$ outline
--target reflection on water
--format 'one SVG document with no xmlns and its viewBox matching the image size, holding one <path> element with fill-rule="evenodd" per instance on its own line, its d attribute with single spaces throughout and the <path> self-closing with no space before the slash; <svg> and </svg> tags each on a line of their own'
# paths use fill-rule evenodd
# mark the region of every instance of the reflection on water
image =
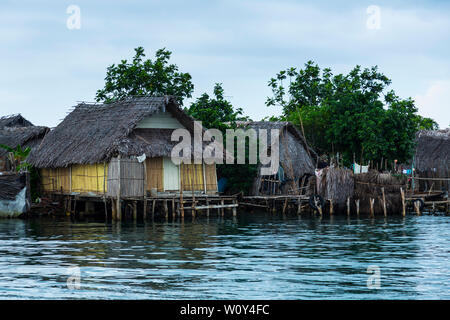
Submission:
<svg viewBox="0 0 450 320">
<path fill-rule="evenodd" d="M 276 218 L 263 214 L 241 214 L 236 218 L 198 218 L 194 221 L 126 222 L 116 223 L 88 220 L 74 222 L 69 219 L 0 220 L 0 299 L 12 298 L 145 299 L 385 299 L 450 299 L 450 219 L 444 216 L 416 216 L 369 219 L 340 217 L 325 218 L 309 217 Z M 370 264 L 379 266 L 381 271 L 381 289 L 367 289 L 367 268 Z M 81 289 L 67 289 L 68 268 L 74 266 L 81 267 Z"/>
</svg>

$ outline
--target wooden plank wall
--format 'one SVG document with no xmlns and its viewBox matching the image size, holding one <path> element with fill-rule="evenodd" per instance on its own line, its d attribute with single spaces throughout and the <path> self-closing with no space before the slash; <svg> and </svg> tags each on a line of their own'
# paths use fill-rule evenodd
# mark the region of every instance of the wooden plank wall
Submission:
<svg viewBox="0 0 450 320">
<path fill-rule="evenodd" d="M 112 158 L 108 166 L 107 187 L 107 196 L 117 197 L 119 186 L 119 161 L 120 163 L 120 197 L 142 197 L 144 194 L 144 168 L 142 163 L 140 163 L 135 159 L 122 159 Z"/>
</svg>

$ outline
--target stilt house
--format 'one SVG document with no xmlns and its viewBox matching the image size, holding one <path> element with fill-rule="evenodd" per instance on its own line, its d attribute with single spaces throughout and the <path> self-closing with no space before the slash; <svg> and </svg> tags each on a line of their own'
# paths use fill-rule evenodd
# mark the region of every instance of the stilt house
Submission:
<svg viewBox="0 0 450 320">
<path fill-rule="evenodd" d="M 215 194 L 217 190 L 216 164 L 174 164 L 171 159 L 171 150 L 178 142 L 171 141 L 172 132 L 179 128 L 184 128 L 192 133 L 194 129 L 194 120 L 181 109 L 172 97 L 149 97 L 131 98 L 108 104 L 80 104 L 53 130 L 45 138 L 39 147 L 30 154 L 29 162 L 40 170 L 43 192 L 50 193 L 92 195 L 111 197 L 130 198 L 151 195 L 179 193 L 181 189 L 184 191 L 207 194 Z"/>
<path fill-rule="evenodd" d="M 245 129 L 254 129 L 259 136 L 259 129 L 266 129 L 268 137 L 268 146 L 271 146 L 270 135 L 270 130 L 275 129 L 279 130 L 279 169 L 276 175 L 268 176 L 262 176 L 260 173 L 261 164 L 258 165 L 258 172 L 251 191 L 251 195 L 274 194 L 299 194 L 304 192 L 308 178 L 314 175 L 314 171 L 316 167 L 317 155 L 307 144 L 302 134 L 295 127 L 292 123 L 288 122 L 258 121 L 253 122 L 238 122 L 238 127 Z"/>
</svg>

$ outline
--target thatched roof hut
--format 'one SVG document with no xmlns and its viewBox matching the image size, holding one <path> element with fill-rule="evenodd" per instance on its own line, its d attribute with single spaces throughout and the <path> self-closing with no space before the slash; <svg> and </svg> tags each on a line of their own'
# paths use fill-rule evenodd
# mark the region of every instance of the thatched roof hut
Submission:
<svg viewBox="0 0 450 320">
<path fill-rule="evenodd" d="M 7 127 L 26 127 L 33 126 L 33 124 L 22 116 L 21 114 L 14 114 L 12 115 L 4 116 L 0 118 L 0 128 Z"/>
<path fill-rule="evenodd" d="M 153 128 L 146 130 L 137 126 L 141 121 L 155 114 L 168 112 L 183 126 L 192 131 L 194 119 L 188 115 L 169 97 L 142 97 L 140 98 L 132 98 L 109 104 L 91 104 L 81 103 L 53 130 L 48 134 L 40 146 L 30 155 L 29 162 L 38 168 L 57 168 L 66 167 L 72 164 L 92 164 L 107 161 L 119 155 L 123 157 L 139 156 L 145 153 L 147 157 L 170 157 L 172 148 L 178 142 L 172 142 L 170 137 L 174 128 Z"/>
<path fill-rule="evenodd" d="M 421 178 L 450 178 L 450 128 L 442 130 L 421 131 L 417 133 L 416 140 L 417 144 L 415 158 L 415 168 Z M 448 190 L 450 182 L 448 181 L 434 181 L 434 190 L 443 188 Z M 433 183 L 432 181 L 426 182 L 427 186 L 421 186 L 421 189 L 429 189 Z"/>
<path fill-rule="evenodd" d="M 8 146 L 14 148 L 19 145 L 23 148 L 29 147 L 33 149 L 35 147 L 40 144 L 45 135 L 49 132 L 50 128 L 43 126 L 31 126 L 27 127 L 8 127 L 0 128 L 0 143 Z M 7 152 L 4 148 L 0 148 L 0 156 L 5 156 Z"/>
<path fill-rule="evenodd" d="M 193 134 L 194 128 L 194 119 L 185 113 L 177 104 L 175 99 L 169 96 L 162 97 L 147 97 L 129 98 L 110 104 L 91 104 L 81 103 L 55 128 L 47 135 L 38 148 L 33 150 L 28 160 L 34 166 L 42 169 L 44 189 L 48 191 L 107 193 L 114 196 L 117 189 L 125 196 L 140 195 L 154 188 L 161 192 L 180 190 L 180 184 L 184 190 L 194 184 L 195 190 L 217 191 L 215 165 L 177 166 L 170 160 L 172 149 L 178 142 L 171 141 L 172 131 L 183 127 Z M 142 162 L 137 159 L 145 155 L 146 160 Z M 121 181 L 121 188 L 117 187 L 117 180 Z M 191 148 L 192 156 L 195 148 Z M 146 190 L 141 189 L 146 184 Z"/>
<path fill-rule="evenodd" d="M 0 127 L 0 144 L 15 148 L 19 145 L 23 148 L 29 147 L 33 149 L 35 147 L 39 144 L 50 129 L 43 126 L 32 126 L 17 127 L 13 124 L 18 124 L 16 125 L 31 123 L 26 120 L 20 116 L 8 117 L 3 117 L 0 121 L 3 120 L 4 127 Z M 0 148 L 0 171 L 11 170 L 11 163 L 7 159 L 7 155 L 8 151 L 3 148 Z"/>
<path fill-rule="evenodd" d="M 300 131 L 290 122 L 254 121 L 255 122 L 238 122 L 238 127 L 245 129 L 253 128 L 259 136 L 259 129 L 266 129 L 268 133 L 268 141 L 267 143 L 270 147 L 270 129 L 278 129 L 280 133 L 279 137 L 280 141 L 280 148 L 279 152 L 280 164 L 284 177 L 283 181 L 277 185 L 268 181 L 270 180 L 274 181 L 279 180 L 280 176 L 268 177 L 260 175 L 259 164 L 258 173 L 251 191 L 252 195 L 280 193 L 295 193 L 299 191 L 301 178 L 306 176 L 313 175 L 317 160 L 317 154 L 308 145 Z"/>
</svg>

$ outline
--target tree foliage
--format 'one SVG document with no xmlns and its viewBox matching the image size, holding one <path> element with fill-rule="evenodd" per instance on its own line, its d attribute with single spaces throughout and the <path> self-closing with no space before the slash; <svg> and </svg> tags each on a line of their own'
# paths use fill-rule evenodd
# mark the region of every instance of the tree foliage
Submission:
<svg viewBox="0 0 450 320">
<path fill-rule="evenodd" d="M 309 143 L 320 153 L 333 154 L 339 152 L 347 164 L 352 162 L 354 155 L 358 159 L 377 161 L 381 159 L 396 159 L 400 161 L 406 161 L 411 158 L 414 147 L 415 133 L 420 128 L 434 128 L 436 124 L 433 120 L 417 116 L 417 109 L 412 99 L 400 99 L 393 90 L 387 90 L 392 81 L 381 73 L 376 66 L 363 69 L 358 65 L 347 74 L 340 74 L 334 75 L 329 68 L 321 70 L 314 62 L 308 61 L 303 69 L 290 68 L 280 72 L 267 83 L 274 94 L 265 101 L 268 106 L 281 105 L 283 109 L 283 118 L 293 122 L 302 127 Z"/>
<path fill-rule="evenodd" d="M 108 67 L 105 82 L 104 88 L 97 91 L 96 96 L 96 101 L 101 101 L 106 103 L 110 103 L 119 100 L 128 96 L 150 96 L 173 95 L 181 106 L 183 102 L 183 98 L 190 98 L 194 87 L 191 81 L 191 77 L 189 73 L 183 73 L 178 71 L 178 66 L 174 64 L 168 64 L 172 53 L 164 48 L 157 50 L 154 61 L 150 59 L 144 60 L 145 55 L 143 47 L 139 47 L 135 49 L 135 55 L 132 61 L 122 60 L 118 65 L 114 64 Z"/>
<path fill-rule="evenodd" d="M 225 135 L 226 129 L 236 128 L 236 122 L 249 120 L 249 118 L 243 114 L 242 108 L 234 108 L 230 102 L 225 99 L 222 84 L 216 82 L 213 92 L 212 98 L 206 93 L 202 94 L 190 107 L 184 110 L 197 120 L 202 121 L 203 126 L 210 129 L 219 129 L 224 135 L 224 145 L 226 145 L 226 137 Z M 250 189 L 253 183 L 253 179 L 256 174 L 257 166 L 248 164 L 248 145 L 246 145 L 246 164 L 237 164 L 229 165 L 225 164 L 217 166 L 218 178 L 227 177 L 227 192 L 231 193 L 246 192 Z M 226 150 L 236 154 L 236 147 L 235 150 Z"/>
<path fill-rule="evenodd" d="M 213 92 L 214 96 L 210 97 L 207 93 L 202 94 L 190 107 L 186 109 L 187 113 L 196 119 L 201 120 L 204 127 L 209 128 L 213 128 L 221 130 L 224 134 L 227 128 L 235 127 L 237 121 L 241 121 L 248 120 L 248 117 L 244 116 L 242 108 L 238 108 L 234 109 L 231 103 L 224 98 L 224 90 L 221 83 L 216 83 Z"/>
</svg>

